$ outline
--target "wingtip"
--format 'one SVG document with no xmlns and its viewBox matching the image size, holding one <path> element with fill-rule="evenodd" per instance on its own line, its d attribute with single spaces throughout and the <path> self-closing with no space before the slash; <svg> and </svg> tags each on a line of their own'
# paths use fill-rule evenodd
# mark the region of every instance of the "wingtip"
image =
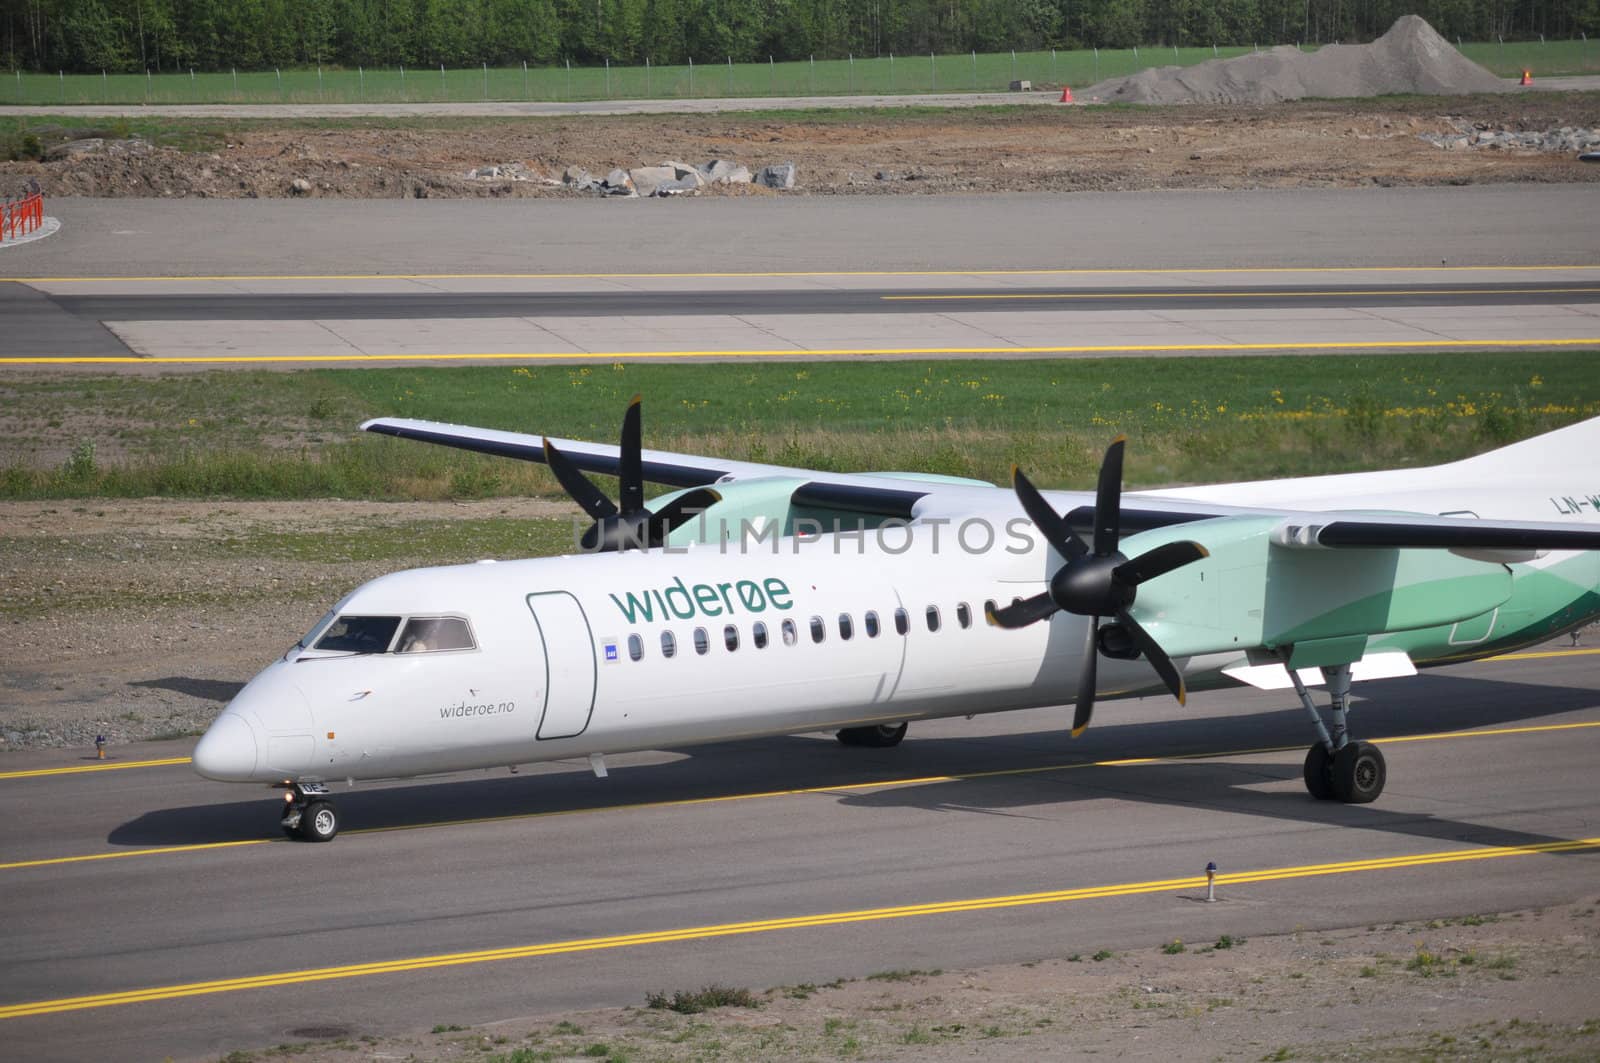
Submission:
<svg viewBox="0 0 1600 1063">
<path fill-rule="evenodd" d="M 1211 556 L 1209 550 L 1202 544 L 1195 542 L 1194 545 L 1198 551 L 1200 558 L 1207 558 Z"/>
<path fill-rule="evenodd" d="M 634 407 L 642 404 L 642 393 L 637 393 L 629 400 L 628 407 Z"/>
<path fill-rule="evenodd" d="M 1087 729 L 1088 725 L 1086 723 L 1085 725 L 1074 727 L 1070 730 L 1070 737 L 1075 739 L 1081 736 Z"/>
</svg>

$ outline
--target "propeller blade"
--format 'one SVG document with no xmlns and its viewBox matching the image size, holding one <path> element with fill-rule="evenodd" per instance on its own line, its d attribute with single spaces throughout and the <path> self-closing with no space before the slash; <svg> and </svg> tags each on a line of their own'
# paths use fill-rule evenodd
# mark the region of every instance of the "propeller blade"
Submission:
<svg viewBox="0 0 1600 1063">
<path fill-rule="evenodd" d="M 1082 556 L 1087 553 L 1087 548 L 1049 503 L 1042 496 L 1018 467 L 1013 466 L 1013 487 L 1025 511 L 1047 540 L 1063 557 L 1069 559 Z"/>
<path fill-rule="evenodd" d="M 1128 612 L 1118 612 L 1117 619 L 1139 647 L 1145 657 L 1155 669 L 1169 690 L 1181 705 L 1186 704 L 1186 687 L 1182 677 L 1167 654 Z"/>
<path fill-rule="evenodd" d="M 680 495 L 652 514 L 649 519 L 650 529 L 649 542 L 653 545 L 662 545 L 670 532 L 721 500 L 721 494 L 709 488 L 698 488 Z"/>
<path fill-rule="evenodd" d="M 641 395 L 636 395 L 631 399 L 625 414 L 621 431 L 619 461 L 619 489 L 620 511 L 623 516 L 631 517 L 644 510 L 644 488 L 642 470 Z"/>
<path fill-rule="evenodd" d="M 543 438 L 543 446 L 546 462 L 554 475 L 569 495 L 592 519 L 599 521 L 617 514 L 617 507 L 584 474 L 572 461 L 554 447 L 548 438 Z"/>
<path fill-rule="evenodd" d="M 1090 723 L 1096 693 L 1098 650 L 1097 642 L 1099 623 L 1099 617 L 1089 617 L 1083 657 L 1080 668 L 1076 705 L 1071 734 L 1074 738 L 1079 737 Z"/>
<path fill-rule="evenodd" d="M 988 622 L 1003 628 L 1012 629 L 1024 627 L 1047 618 L 1056 612 L 1058 608 L 1048 591 L 1029 598 L 1017 601 L 1007 606 L 992 610 L 986 610 L 986 618 Z"/>
<path fill-rule="evenodd" d="M 1120 521 L 1120 498 L 1122 482 L 1123 456 L 1126 437 L 1119 434 L 1108 447 L 1099 472 L 1094 513 L 1093 550 L 1094 556 L 1105 557 L 1114 554 L 1117 549 Z"/>
<path fill-rule="evenodd" d="M 1209 556 L 1209 552 L 1201 544 L 1191 541 L 1175 541 L 1156 547 L 1113 569 L 1113 577 L 1121 583 L 1131 586 L 1137 586 L 1192 562 Z"/>
</svg>

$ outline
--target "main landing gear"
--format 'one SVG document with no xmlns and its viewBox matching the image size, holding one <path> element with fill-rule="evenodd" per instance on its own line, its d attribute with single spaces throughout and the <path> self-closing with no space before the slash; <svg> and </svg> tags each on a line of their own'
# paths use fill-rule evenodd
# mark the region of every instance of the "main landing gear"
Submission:
<svg viewBox="0 0 1600 1063">
<path fill-rule="evenodd" d="M 908 727 L 906 721 L 895 724 L 883 724 L 872 726 L 845 728 L 838 731 L 836 737 L 841 744 L 854 747 L 885 748 L 897 746 L 906 734 Z"/>
<path fill-rule="evenodd" d="M 1380 750 L 1373 743 L 1351 740 L 1347 726 L 1348 698 L 1351 680 L 1350 665 L 1322 668 L 1331 696 L 1331 733 L 1298 674 L 1285 663 L 1296 692 L 1313 722 L 1320 741 L 1309 749 L 1304 764 L 1304 782 L 1309 793 L 1318 800 L 1335 800 L 1349 804 L 1370 803 L 1382 793 L 1386 780 L 1386 763 Z"/>
<path fill-rule="evenodd" d="M 285 790 L 285 814 L 281 822 L 282 829 L 288 838 L 314 842 L 330 842 L 339 831 L 339 819 L 333 803 L 327 798 L 330 792 L 327 786 L 319 783 L 299 782 L 276 784 Z"/>
</svg>

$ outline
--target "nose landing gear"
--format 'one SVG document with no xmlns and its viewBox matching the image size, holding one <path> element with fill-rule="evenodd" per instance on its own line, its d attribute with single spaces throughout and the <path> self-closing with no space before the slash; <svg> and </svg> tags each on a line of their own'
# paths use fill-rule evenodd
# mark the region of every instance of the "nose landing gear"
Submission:
<svg viewBox="0 0 1600 1063">
<path fill-rule="evenodd" d="M 1320 740 L 1309 749 L 1304 764 L 1304 780 L 1308 792 L 1317 800 L 1336 800 L 1347 804 L 1370 803 L 1380 796 L 1386 782 L 1386 762 L 1378 747 L 1369 742 L 1351 740 L 1348 732 L 1347 717 L 1351 672 L 1349 664 L 1322 668 L 1330 691 L 1332 731 L 1324 724 L 1321 714 L 1296 671 L 1285 664 L 1297 694 L 1311 718 Z"/>
<path fill-rule="evenodd" d="M 315 842 L 330 842 L 339 831 L 339 819 L 333 803 L 328 798 L 329 788 L 321 783 L 299 782 L 276 784 L 285 790 L 286 809 L 280 825 L 287 837 L 294 839 Z"/>
</svg>

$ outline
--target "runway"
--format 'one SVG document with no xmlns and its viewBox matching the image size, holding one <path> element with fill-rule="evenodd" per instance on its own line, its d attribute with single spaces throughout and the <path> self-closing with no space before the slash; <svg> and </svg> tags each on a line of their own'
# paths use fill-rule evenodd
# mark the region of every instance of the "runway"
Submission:
<svg viewBox="0 0 1600 1063">
<path fill-rule="evenodd" d="M 922 357 L 1048 357 L 1313 351 L 1439 351 L 1527 346 L 1600 346 L 1600 229 L 1582 186 L 1044 196 L 707 199 L 688 202 L 464 201 L 58 201 L 65 228 L 56 238 L 0 254 L 0 365 L 252 365 Z"/>
<path fill-rule="evenodd" d="M 1590 768 L 1600 745 L 1600 653 L 1551 645 L 1539 652 L 1358 686 L 1354 726 L 1384 746 L 1391 781 L 1377 805 L 1341 806 L 1312 802 L 1298 777 L 1309 728 L 1288 698 L 1245 689 L 1196 695 L 1184 710 L 1163 699 L 1108 704 L 1083 740 L 1066 738 L 1066 709 L 921 723 L 898 750 L 845 750 L 827 736 L 803 736 L 614 758 L 606 781 L 574 762 L 341 792 L 347 832 L 327 847 L 278 839 L 272 792 L 200 781 L 181 762 L 181 743 L 122 753 L 163 763 L 107 769 L 57 750 L 0 757 L 0 875 L 13 915 L 0 930 L 0 1031 L 28 1059 L 201 1057 L 293 1039 L 298 1027 L 341 1027 L 354 1036 L 641 1001 L 647 991 L 716 982 L 757 987 L 854 977 L 889 968 L 954 968 L 1186 940 L 1507 910 L 1587 896 L 1600 860 Z M 1205 862 L 1221 867 L 1218 904 L 1203 903 Z"/>
<path fill-rule="evenodd" d="M 1530 346 L 1600 346 L 1600 269 L 1585 266 L 1498 269 L 1045 271 L 902 272 L 544 276 L 528 275 L 328 276 L 40 279 L 0 286 L 0 309 L 11 325 L 0 332 L 0 365 L 240 365 L 688 360 L 1280 353 L 1286 351 L 1404 351 Z"/>
</svg>

